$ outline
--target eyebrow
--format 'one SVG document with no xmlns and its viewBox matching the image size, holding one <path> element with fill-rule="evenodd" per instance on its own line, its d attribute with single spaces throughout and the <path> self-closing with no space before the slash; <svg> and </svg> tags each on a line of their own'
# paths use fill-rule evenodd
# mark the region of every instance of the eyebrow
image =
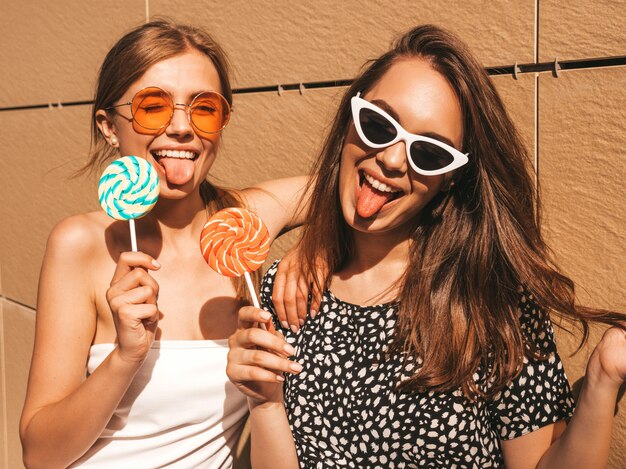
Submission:
<svg viewBox="0 0 626 469">
<path fill-rule="evenodd" d="M 385 100 L 375 99 L 369 102 L 375 105 L 382 109 L 386 112 L 392 117 L 399 123 L 400 120 L 398 115 L 396 112 Z M 435 132 L 427 132 L 419 134 L 419 135 L 435 139 L 440 141 L 454 148 L 456 148 L 452 141 L 446 137 Z"/>
<path fill-rule="evenodd" d="M 194 91 L 188 94 L 185 99 L 186 102 L 189 103 L 197 96 L 202 93 L 209 92 L 219 93 L 218 91 L 214 90 L 206 89 L 202 89 L 204 90 Z M 173 96 L 172 94 L 172 99 L 174 99 Z"/>
<path fill-rule="evenodd" d="M 189 95 L 191 96 L 188 96 L 192 99 L 199 94 L 206 92 L 210 92 L 222 94 L 218 92 L 220 91 L 209 89 L 204 89 L 202 90 L 196 91 Z"/>
<path fill-rule="evenodd" d="M 453 142 L 447 138 L 441 135 L 434 132 L 426 132 L 428 133 L 419 134 L 426 137 L 432 138 L 448 145 L 453 148 L 457 149 Z"/>
<path fill-rule="evenodd" d="M 210 92 L 219 93 L 219 91 L 211 89 L 200 89 L 202 90 L 197 90 L 190 92 L 185 95 L 185 100 L 187 102 L 183 104 L 185 104 L 189 103 L 198 95 L 205 92 Z M 176 101 L 174 98 L 174 94 L 170 91 L 166 89 L 162 88 L 160 88 L 164 91 L 170 96 L 172 100 L 176 103 Z"/>
</svg>

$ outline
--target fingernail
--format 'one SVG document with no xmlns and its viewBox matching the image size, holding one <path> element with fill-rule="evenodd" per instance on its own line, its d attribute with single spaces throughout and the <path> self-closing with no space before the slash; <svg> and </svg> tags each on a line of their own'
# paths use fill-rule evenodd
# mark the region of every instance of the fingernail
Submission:
<svg viewBox="0 0 626 469">
<path fill-rule="evenodd" d="M 289 344 L 285 344 L 283 348 L 284 348 L 285 352 L 291 356 L 295 354 L 295 350 L 294 347 Z"/>
<path fill-rule="evenodd" d="M 285 321 L 281 321 L 281 323 L 280 323 L 284 330 L 285 329 L 289 329 L 289 326 L 287 322 Z"/>
<path fill-rule="evenodd" d="M 276 375 L 276 377 L 277 381 L 282 382 L 286 381 L 285 380 L 283 376 L 281 375 Z"/>
<path fill-rule="evenodd" d="M 316 310 L 311 310 L 310 313 L 311 318 L 314 319 L 318 313 Z"/>
<path fill-rule="evenodd" d="M 303 326 L 305 322 L 306 321 L 302 318 L 299 318 L 299 322 L 300 326 Z"/>
<path fill-rule="evenodd" d="M 271 314 L 270 313 L 266 311 L 262 311 L 260 314 L 261 318 L 267 321 L 268 320 L 271 318 Z"/>
<path fill-rule="evenodd" d="M 299 328 L 295 325 L 291 325 L 290 328 L 292 332 L 297 333 L 298 329 Z"/>
<path fill-rule="evenodd" d="M 299 372 L 298 373 L 302 371 L 303 367 L 302 365 L 296 362 L 294 362 L 290 364 L 289 368 L 295 372 Z"/>
<path fill-rule="evenodd" d="M 156 259 L 152 259 L 152 263 L 154 267 L 159 268 L 161 267 L 161 265 Z"/>
</svg>

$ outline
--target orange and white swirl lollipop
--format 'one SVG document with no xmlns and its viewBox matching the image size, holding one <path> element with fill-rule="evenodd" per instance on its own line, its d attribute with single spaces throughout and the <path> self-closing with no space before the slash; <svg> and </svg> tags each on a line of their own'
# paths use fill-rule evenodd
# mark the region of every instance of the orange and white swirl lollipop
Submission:
<svg viewBox="0 0 626 469">
<path fill-rule="evenodd" d="M 209 219 L 202 229 L 200 244 L 203 256 L 210 267 L 220 274 L 230 277 L 238 277 L 254 271 L 261 267 L 269 252 L 270 243 L 268 230 L 260 218 L 254 213 L 242 208 L 231 207 L 219 211 Z"/>
<path fill-rule="evenodd" d="M 237 277 L 244 276 L 250 292 L 254 306 L 260 307 L 251 278 L 250 273 L 261 267 L 269 252 L 270 244 L 269 232 L 260 218 L 252 212 L 243 208 L 230 207 L 219 211 L 210 218 L 204 226 L 201 233 L 200 246 L 202 254 L 208 265 L 220 274 L 230 277 Z"/>
</svg>

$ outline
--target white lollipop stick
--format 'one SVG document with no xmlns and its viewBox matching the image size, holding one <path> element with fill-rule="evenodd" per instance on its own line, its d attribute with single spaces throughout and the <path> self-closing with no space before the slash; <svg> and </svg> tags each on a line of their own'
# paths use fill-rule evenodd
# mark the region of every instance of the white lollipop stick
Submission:
<svg viewBox="0 0 626 469">
<path fill-rule="evenodd" d="M 252 280 L 250 276 L 249 272 L 245 271 L 244 276 L 253 304 L 256 308 L 261 309 L 260 303 L 259 303 Z M 263 330 L 267 330 L 267 327 L 265 323 L 258 323 Z"/>
<path fill-rule="evenodd" d="M 132 219 L 129 219 L 129 227 L 130 229 L 131 245 L 133 253 L 138 251 L 136 236 L 136 233 L 134 219 L 130 218 Z"/>
<path fill-rule="evenodd" d="M 252 300 L 253 304 L 255 307 L 260 309 L 260 304 L 258 300 L 252 280 L 250 276 L 249 272 L 245 271 L 244 275 Z"/>
</svg>

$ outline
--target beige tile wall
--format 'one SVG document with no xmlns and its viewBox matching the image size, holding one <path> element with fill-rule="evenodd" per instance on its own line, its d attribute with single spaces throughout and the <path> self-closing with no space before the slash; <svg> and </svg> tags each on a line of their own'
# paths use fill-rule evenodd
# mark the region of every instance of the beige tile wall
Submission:
<svg viewBox="0 0 626 469">
<path fill-rule="evenodd" d="M 562 72 L 556 79 L 547 74 L 539 78 L 539 105 L 540 147 L 539 176 L 544 197 L 544 233 L 555 250 L 564 271 L 575 278 L 580 288 L 580 298 L 582 303 L 626 311 L 626 272 L 624 268 L 626 250 L 626 193 L 624 186 L 626 171 L 626 134 L 623 129 L 626 118 L 626 67 L 599 69 Z"/>
<path fill-rule="evenodd" d="M 12 130 L 0 133 L 0 145 L 7 150 L 0 159 L 0 173 L 2 177 L 0 188 L 0 220 L 9 220 L 0 231 L 0 259 L 2 270 L 2 293 L 6 297 L 31 307 L 35 306 L 38 275 L 47 237 L 53 226 L 63 217 L 98 208 L 95 178 L 74 179 L 72 174 L 84 164 L 89 147 L 89 106 L 78 106 L 58 109 L 35 109 L 20 111 L 0 112 L 0 128 Z"/>
<path fill-rule="evenodd" d="M 486 2 L 479 0 L 456 1 L 398 0 L 391 2 L 318 0 L 314 2 L 296 2 L 289 0 L 237 0 L 214 2 L 179 0 L 150 0 L 150 15 L 164 15 L 207 27 L 226 45 L 236 67 L 236 85 L 242 87 L 343 79 L 352 77 L 366 59 L 376 57 L 386 50 L 391 40 L 400 32 L 416 24 L 432 22 L 443 24 L 457 32 L 473 49 L 487 66 L 515 62 L 532 62 L 534 58 L 534 0 Z"/>
<path fill-rule="evenodd" d="M 515 79 L 509 75 L 504 75 L 494 76 L 493 80 L 500 95 L 505 103 L 508 112 L 515 123 L 521 135 L 531 154 L 535 152 L 535 140 L 536 136 L 535 121 L 536 112 L 534 112 L 536 104 L 535 88 L 535 83 L 536 79 L 534 74 L 524 74 Z"/>
<path fill-rule="evenodd" d="M 5 299 L 1 299 L 3 312 L 3 341 L 5 363 L 4 376 L 6 391 L 5 403 L 6 407 L 5 423 L 7 431 L 6 439 L 7 443 L 6 454 L 7 468 L 13 469 L 21 467 L 21 448 L 18 431 L 19 420 L 25 394 L 35 325 L 35 312 L 31 309 Z"/>
<path fill-rule="evenodd" d="M 618 56 L 624 56 L 626 47 L 626 31 L 625 22 L 626 2 L 622 0 L 569 0 L 565 2 L 557 0 L 542 0 L 539 17 L 539 61 L 553 61 L 556 56 L 561 60 L 566 60 Z"/>
<path fill-rule="evenodd" d="M 235 67 L 237 88 L 352 78 L 363 61 L 384 51 L 395 34 L 419 22 L 437 22 L 457 32 L 489 67 L 534 62 L 537 36 L 540 61 L 624 55 L 626 9 L 623 1 L 570 2 L 566 9 L 557 1 L 541 2 L 538 13 L 533 0 L 486 2 L 481 0 L 437 2 L 422 0 L 400 0 L 386 3 L 322 0 L 315 2 L 222 0 L 214 2 L 186 0 L 117 0 L 101 3 L 74 0 L 58 2 L 3 0 L 0 24 L 3 35 L 0 56 L 0 108 L 88 100 L 92 93 L 96 71 L 107 49 L 124 30 L 158 14 L 205 26 L 225 45 Z M 534 74 L 494 77 L 494 81 L 529 147 L 537 152 L 539 176 L 545 198 L 544 230 L 563 268 L 584 288 L 580 298 L 586 303 L 626 310 L 623 267 L 626 261 L 624 194 L 625 103 L 626 67 L 562 73 L 558 79 L 542 73 L 537 84 Z M 65 216 L 97 208 L 95 178 L 71 179 L 71 175 L 85 160 L 89 146 L 89 106 L 0 112 L 0 217 L 0 305 L 1 371 L 0 440 L 0 463 L 11 469 L 21 467 L 17 424 L 23 400 L 32 345 L 38 271 L 50 228 Z M 236 111 L 224 137 L 224 146 L 211 174 L 218 184 L 239 188 L 259 180 L 304 173 L 314 158 L 342 87 L 315 90 L 243 94 L 234 96 Z M 559 345 L 572 384 L 584 373 L 587 352 L 569 358 L 575 341 L 559 333 Z M 626 413 L 623 408 L 615 424 L 610 468 L 619 468 L 626 457 Z M 293 234 L 275 243 L 271 256 L 280 256 L 298 235 Z M 595 331 L 587 351 L 598 341 L 602 331 Z"/>
<path fill-rule="evenodd" d="M 582 303 L 626 312 L 626 277 L 624 266 L 626 251 L 626 194 L 623 187 L 626 174 L 626 135 L 622 124 L 626 121 L 626 67 L 562 72 L 557 79 L 545 73 L 539 77 L 539 178 L 544 199 L 543 230 L 549 244 L 554 248 L 555 254 L 562 269 L 576 281 L 578 297 Z M 584 374 L 585 366 L 593 347 L 602 337 L 603 328 L 594 328 L 589 343 L 579 354 L 569 357 L 578 347 L 578 339 L 563 333 L 558 334 L 558 345 L 571 383 L 576 383 Z M 611 456 L 609 467 L 622 467 L 626 457 L 626 400 L 621 400 L 622 409 L 614 427 Z"/>
<path fill-rule="evenodd" d="M 95 74 L 105 54 L 122 33 L 146 19 L 145 1 L 110 0 L 106 2 L 71 0 L 55 2 L 43 0 L 3 0 L 0 17 L 0 29 L 3 33 L 0 55 L 0 81 L 2 88 L 0 103 L 2 107 L 71 101 L 82 101 L 91 99 L 95 82 Z"/>
</svg>

